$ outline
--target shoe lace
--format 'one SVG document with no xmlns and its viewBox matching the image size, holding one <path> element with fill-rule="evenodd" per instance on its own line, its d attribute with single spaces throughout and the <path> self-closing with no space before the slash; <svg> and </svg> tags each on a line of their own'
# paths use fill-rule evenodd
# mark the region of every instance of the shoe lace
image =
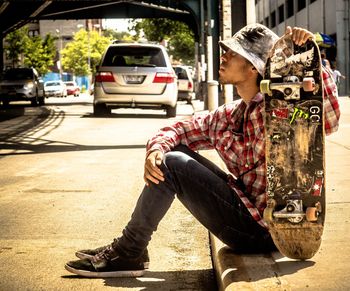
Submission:
<svg viewBox="0 0 350 291">
<path fill-rule="evenodd" d="M 107 246 L 100 252 L 95 255 L 92 260 L 95 262 L 96 262 L 100 261 L 105 260 L 109 261 L 118 257 L 119 256 L 116 250 L 113 248 L 112 244 Z"/>
</svg>

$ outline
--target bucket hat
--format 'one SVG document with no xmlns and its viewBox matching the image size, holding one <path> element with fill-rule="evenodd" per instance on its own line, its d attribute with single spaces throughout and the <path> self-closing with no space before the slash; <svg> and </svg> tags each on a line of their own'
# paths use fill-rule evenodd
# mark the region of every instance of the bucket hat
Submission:
<svg viewBox="0 0 350 291">
<path fill-rule="evenodd" d="M 272 47 L 279 37 L 275 33 L 265 26 L 260 24 L 252 24 L 244 27 L 236 33 L 230 38 L 219 42 L 219 44 L 224 51 L 231 50 L 239 54 L 248 60 L 257 70 L 259 74 L 263 75 L 265 67 L 266 62 L 270 51 Z"/>
</svg>

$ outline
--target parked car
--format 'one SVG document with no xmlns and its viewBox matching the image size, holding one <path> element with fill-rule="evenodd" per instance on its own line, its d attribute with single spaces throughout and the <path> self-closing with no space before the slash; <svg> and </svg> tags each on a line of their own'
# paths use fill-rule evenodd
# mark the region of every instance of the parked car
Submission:
<svg viewBox="0 0 350 291">
<path fill-rule="evenodd" d="M 67 91 L 67 95 L 75 95 L 73 96 L 78 97 L 80 94 L 80 88 L 76 83 L 75 81 L 67 81 L 69 82 L 64 82 L 66 86 Z"/>
<path fill-rule="evenodd" d="M 30 101 L 33 106 L 45 104 L 44 91 L 44 85 L 42 80 L 39 76 L 37 72 L 34 68 L 11 68 L 5 72 L 0 82 L 0 99 L 3 105 L 6 106 L 11 102 L 16 101 Z"/>
<path fill-rule="evenodd" d="M 94 83 L 94 95 L 93 110 L 96 115 L 111 113 L 111 108 L 126 108 L 130 107 L 147 108 L 156 108 L 165 109 L 168 117 L 176 117 L 177 91 L 177 87 L 176 76 L 170 62 L 167 52 L 163 46 L 152 44 L 123 43 L 111 44 L 107 49 L 96 72 Z"/>
<path fill-rule="evenodd" d="M 55 80 L 57 81 L 49 81 L 45 82 L 44 86 L 45 92 L 45 96 L 48 97 L 67 97 L 67 90 L 66 86 L 63 81 L 59 80 Z"/>
<path fill-rule="evenodd" d="M 90 86 L 89 90 L 89 94 L 92 95 L 93 95 L 94 91 L 94 84 L 93 82 Z"/>
<path fill-rule="evenodd" d="M 191 101 L 194 97 L 194 85 L 192 77 L 192 74 L 188 66 L 176 66 L 175 65 L 174 70 L 177 76 L 178 90 L 178 100 L 184 100 L 188 102 L 186 103 L 191 103 Z"/>
</svg>

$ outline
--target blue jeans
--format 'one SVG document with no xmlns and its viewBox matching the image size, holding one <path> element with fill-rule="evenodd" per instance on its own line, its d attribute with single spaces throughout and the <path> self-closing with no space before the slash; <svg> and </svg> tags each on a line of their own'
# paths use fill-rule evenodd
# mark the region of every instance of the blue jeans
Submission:
<svg viewBox="0 0 350 291">
<path fill-rule="evenodd" d="M 166 180 L 157 184 L 150 183 L 150 187 L 145 186 L 139 198 L 133 213 L 131 219 L 123 231 L 123 235 L 118 239 L 115 247 L 127 256 L 136 257 L 140 255 L 147 246 L 151 238 L 152 233 L 157 230 L 157 226 L 170 207 L 176 196 L 200 223 L 227 245 L 237 252 L 267 252 L 276 249 L 267 230 L 259 225 L 252 217 L 235 192 L 227 185 L 227 174 L 210 161 L 187 147 L 180 144 L 172 151 L 165 154 L 161 167 Z"/>
</svg>

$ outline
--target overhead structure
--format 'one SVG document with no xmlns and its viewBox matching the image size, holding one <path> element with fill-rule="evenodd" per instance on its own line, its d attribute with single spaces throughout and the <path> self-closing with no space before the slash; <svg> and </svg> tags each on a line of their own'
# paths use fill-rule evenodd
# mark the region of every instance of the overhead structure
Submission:
<svg viewBox="0 0 350 291">
<path fill-rule="evenodd" d="M 29 0 L 25 1 L 15 0 L 0 1 L 0 55 L 3 55 L 3 38 L 9 33 L 34 20 L 83 19 L 133 18 L 166 18 L 181 21 L 187 24 L 194 33 L 196 44 L 196 52 L 197 62 L 201 65 L 203 78 L 202 81 L 213 80 L 218 80 L 219 52 L 218 42 L 223 29 L 223 18 L 221 14 L 224 8 L 226 0 L 115 0 Z M 232 25 L 245 23 L 245 1 L 239 0 L 228 0 L 232 2 Z M 3 58 L 0 57 L 0 73 L 3 69 Z M 234 31 L 239 29 L 233 28 Z"/>
</svg>

